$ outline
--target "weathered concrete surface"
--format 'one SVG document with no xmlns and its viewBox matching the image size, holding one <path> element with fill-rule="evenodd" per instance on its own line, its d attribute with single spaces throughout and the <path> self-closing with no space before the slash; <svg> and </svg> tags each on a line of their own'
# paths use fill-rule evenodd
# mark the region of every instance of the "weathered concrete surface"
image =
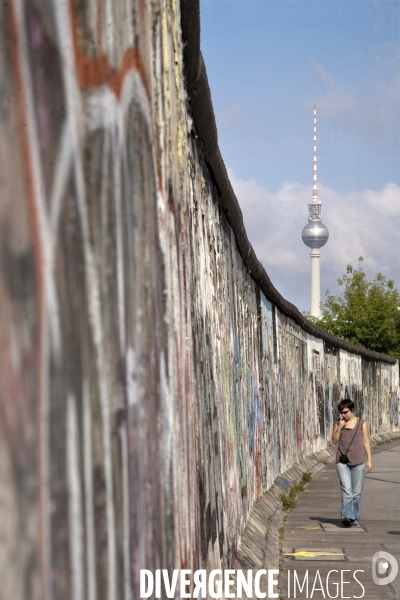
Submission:
<svg viewBox="0 0 400 600">
<path fill-rule="evenodd" d="M 310 585 L 308 597 L 319 598 L 328 597 L 326 586 L 326 578 L 329 571 L 336 569 L 338 573 L 331 573 L 330 593 L 333 598 L 336 592 L 334 582 L 340 581 L 340 570 L 347 570 L 343 579 L 352 583 L 343 585 L 343 592 L 339 589 L 339 597 L 362 597 L 366 600 L 373 600 L 387 598 L 400 598 L 400 575 L 389 585 L 378 585 L 372 581 L 372 558 L 375 553 L 382 550 L 388 552 L 400 563 L 400 509 L 399 496 L 400 474 L 399 466 L 400 456 L 400 444 L 398 440 L 373 448 L 373 471 L 366 475 L 365 485 L 363 490 L 360 528 L 343 528 L 340 521 L 340 493 L 339 482 L 334 464 L 323 470 L 307 485 L 306 489 L 298 498 L 297 507 L 288 514 L 285 526 L 285 534 L 282 546 L 280 581 L 280 593 L 282 598 L 294 597 L 293 581 L 295 569 L 301 583 L 308 568 Z M 309 560 L 285 557 L 283 553 L 292 552 L 295 548 L 308 550 L 315 549 L 323 550 L 338 549 L 345 554 L 344 560 Z M 318 569 L 326 595 L 317 590 L 311 595 L 312 586 Z M 357 577 L 365 589 L 365 594 L 353 577 L 355 570 L 359 570 Z M 304 527 L 325 527 L 329 530 L 307 531 Z M 297 586 L 297 598 L 306 598 L 305 590 L 301 594 Z M 288 586 L 288 571 L 291 571 L 290 588 L 290 597 Z"/>
<path fill-rule="evenodd" d="M 8 0 L 0 4 L 0 390 L 1 546 L 0 579 L 4 596 L 13 600 L 82 598 L 104 600 L 137 597 L 139 568 L 211 568 L 231 565 L 252 507 L 279 476 L 305 457 L 326 447 L 339 398 L 349 393 L 375 433 L 399 429 L 398 367 L 389 359 L 332 345 L 304 329 L 266 296 L 245 263 L 241 241 L 230 222 L 193 119 L 185 85 L 179 3 L 175 0 L 136 1 Z"/>
</svg>

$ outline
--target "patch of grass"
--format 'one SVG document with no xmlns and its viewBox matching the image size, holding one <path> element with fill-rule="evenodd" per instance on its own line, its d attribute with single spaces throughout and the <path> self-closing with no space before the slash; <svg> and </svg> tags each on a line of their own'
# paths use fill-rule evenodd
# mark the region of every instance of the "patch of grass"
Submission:
<svg viewBox="0 0 400 600">
<path fill-rule="evenodd" d="M 330 465 L 329 461 L 328 461 L 324 459 L 322 462 L 322 464 L 326 467 Z"/>
<path fill-rule="evenodd" d="M 296 497 L 290 494 L 285 494 L 283 493 L 279 495 L 279 497 L 283 506 L 283 510 L 287 511 L 291 509 L 296 507 Z"/>
<path fill-rule="evenodd" d="M 309 472 L 304 472 L 302 476 L 302 482 L 305 484 L 311 481 L 312 478 L 312 474 Z"/>
<path fill-rule="evenodd" d="M 283 510 L 288 511 L 296 507 L 296 499 L 297 495 L 303 491 L 306 485 L 312 478 L 312 474 L 309 472 L 304 472 L 301 479 L 299 483 L 293 485 L 289 490 L 288 495 L 283 493 L 278 496 L 282 502 Z"/>
<path fill-rule="evenodd" d="M 379 441 L 374 445 L 376 446 L 380 446 L 393 441 L 396 441 L 400 440 L 400 436 L 395 436 L 397 437 L 390 438 L 389 440 Z"/>
<path fill-rule="evenodd" d="M 285 531 L 285 524 L 283 524 L 279 529 L 279 538 L 281 541 L 284 537 Z"/>
</svg>

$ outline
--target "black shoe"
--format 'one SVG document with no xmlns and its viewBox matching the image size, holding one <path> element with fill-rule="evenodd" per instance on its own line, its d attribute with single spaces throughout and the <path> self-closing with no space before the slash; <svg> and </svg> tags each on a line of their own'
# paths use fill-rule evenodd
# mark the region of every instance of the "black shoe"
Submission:
<svg viewBox="0 0 400 600">
<path fill-rule="evenodd" d="M 350 525 L 356 527 L 358 527 L 358 523 L 357 523 L 353 520 L 352 519 Z"/>
<path fill-rule="evenodd" d="M 352 526 L 351 525 L 351 520 L 348 518 L 343 518 L 342 520 L 342 524 L 346 527 Z"/>
</svg>

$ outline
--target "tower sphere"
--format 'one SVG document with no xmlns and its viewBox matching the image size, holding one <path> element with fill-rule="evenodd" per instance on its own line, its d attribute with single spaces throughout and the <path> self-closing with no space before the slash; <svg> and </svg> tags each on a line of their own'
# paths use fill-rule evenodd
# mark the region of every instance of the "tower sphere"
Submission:
<svg viewBox="0 0 400 600">
<path fill-rule="evenodd" d="M 304 228 L 302 232 L 302 239 L 305 245 L 311 248 L 319 248 L 325 245 L 328 240 L 329 236 L 329 232 L 326 226 L 322 222 L 322 221 L 310 221 Z"/>
</svg>

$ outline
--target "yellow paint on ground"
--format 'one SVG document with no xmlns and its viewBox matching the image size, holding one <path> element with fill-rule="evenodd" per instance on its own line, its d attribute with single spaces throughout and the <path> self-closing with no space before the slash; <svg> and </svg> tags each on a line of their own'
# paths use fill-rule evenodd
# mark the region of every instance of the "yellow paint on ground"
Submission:
<svg viewBox="0 0 400 600">
<path fill-rule="evenodd" d="M 284 553 L 284 556 L 303 557 L 329 556 L 344 556 L 344 553 L 337 552 L 323 551 L 307 551 L 303 550 L 305 551 L 300 551 L 292 553 Z"/>
</svg>

